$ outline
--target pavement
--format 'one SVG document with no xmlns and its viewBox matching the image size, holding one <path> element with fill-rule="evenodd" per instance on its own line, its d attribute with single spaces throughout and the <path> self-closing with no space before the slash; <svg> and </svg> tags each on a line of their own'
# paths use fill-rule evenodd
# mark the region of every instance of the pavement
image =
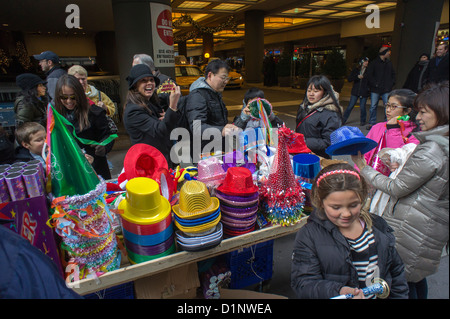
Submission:
<svg viewBox="0 0 450 319">
<path fill-rule="evenodd" d="M 224 100 L 229 111 L 229 122 L 239 113 L 242 106 L 242 99 L 245 92 L 250 86 L 258 87 L 264 90 L 266 97 L 271 103 L 274 109 L 275 114 L 285 122 L 287 127 L 295 127 L 295 116 L 297 108 L 305 94 L 305 90 L 288 87 L 266 87 L 261 83 L 246 83 L 241 90 L 226 90 L 224 93 Z M 273 274 L 271 279 L 263 283 L 247 287 L 246 289 L 260 291 L 284 296 L 290 298 L 296 298 L 295 294 L 290 287 L 291 259 L 295 235 L 295 233 L 275 240 L 273 250 Z M 447 252 L 443 251 L 442 257 L 438 272 L 428 277 L 429 295 L 429 299 L 449 299 L 449 257 Z M 119 136 L 116 140 L 113 150 L 108 154 L 108 160 L 112 163 L 113 167 L 111 170 L 112 178 L 117 178 L 123 167 L 123 161 L 127 151 L 131 145 L 127 134 L 123 127 L 122 123 L 118 123 Z M 345 110 L 350 98 L 351 83 L 346 82 L 340 94 L 339 100 Z M 346 125 L 355 126 L 359 126 L 359 108 L 357 104 L 353 110 L 348 120 Z M 384 109 L 380 101 L 377 111 L 378 120 L 384 119 Z M 335 158 L 345 160 L 352 164 L 351 160 L 349 156 L 340 156 Z M 369 131 L 365 127 L 359 127 L 364 135 Z M 369 104 L 365 107 L 369 108 Z"/>
</svg>

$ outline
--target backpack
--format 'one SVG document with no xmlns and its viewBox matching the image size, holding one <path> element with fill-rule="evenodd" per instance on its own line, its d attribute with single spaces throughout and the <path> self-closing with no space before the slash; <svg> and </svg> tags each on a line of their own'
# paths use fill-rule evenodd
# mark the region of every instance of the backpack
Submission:
<svg viewBox="0 0 450 319">
<path fill-rule="evenodd" d="M 186 110 L 187 106 L 188 95 L 186 95 L 180 97 L 178 102 L 177 104 L 177 108 L 181 115 L 180 119 L 178 120 L 177 127 L 181 127 L 186 129 L 189 131 L 190 131 L 190 127 L 189 122 L 187 118 Z"/>
</svg>

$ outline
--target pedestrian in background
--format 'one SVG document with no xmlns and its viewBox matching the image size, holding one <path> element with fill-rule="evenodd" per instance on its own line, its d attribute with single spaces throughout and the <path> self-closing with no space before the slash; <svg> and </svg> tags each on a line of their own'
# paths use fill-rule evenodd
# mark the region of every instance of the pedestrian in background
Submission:
<svg viewBox="0 0 450 319">
<path fill-rule="evenodd" d="M 16 117 L 15 124 L 16 128 L 26 122 L 37 122 L 45 127 L 47 116 L 46 112 L 49 99 L 45 86 L 46 82 L 36 75 L 29 73 L 24 73 L 16 77 L 16 84 L 21 90 L 17 96 L 14 103 L 14 110 Z"/>
<path fill-rule="evenodd" d="M 330 134 L 342 125 L 342 108 L 339 103 L 339 94 L 333 90 L 330 82 L 326 76 L 322 75 L 315 75 L 310 78 L 307 84 L 307 89 L 305 97 L 297 112 L 296 121 L 296 127 L 295 132 L 303 134 L 307 145 L 310 150 L 317 155 L 329 159 L 330 157 L 325 151 L 327 147 L 331 145 Z"/>
<path fill-rule="evenodd" d="M 436 83 L 449 80 L 449 62 L 448 43 L 440 43 L 436 49 L 435 56 L 430 60 L 425 77 L 427 83 Z"/>
<path fill-rule="evenodd" d="M 47 91 L 50 97 L 50 101 L 54 100 L 55 93 L 56 83 L 61 76 L 67 73 L 60 65 L 60 61 L 58 55 L 51 51 L 45 51 L 40 54 L 32 56 L 39 61 L 39 64 L 42 70 L 46 75 Z"/>
<path fill-rule="evenodd" d="M 366 74 L 366 70 L 369 63 L 369 58 L 363 56 L 359 61 L 357 66 L 353 69 L 351 73 L 348 77 L 348 81 L 353 83 L 349 104 L 343 115 L 343 126 L 347 122 L 352 110 L 356 103 L 359 97 L 360 103 L 360 126 L 366 125 L 366 103 L 369 96 L 370 92 L 368 88 L 368 83 Z"/>
<path fill-rule="evenodd" d="M 371 102 L 369 118 L 369 125 L 365 128 L 369 130 L 373 125 L 377 123 L 377 108 L 380 97 L 385 105 L 388 101 L 388 94 L 392 89 L 395 83 L 395 72 L 392 63 L 389 58 L 391 53 L 390 48 L 386 47 L 381 47 L 377 58 L 368 64 L 367 75 L 368 84 L 370 91 Z"/>
<path fill-rule="evenodd" d="M 429 62 L 429 55 L 423 52 L 419 58 L 419 59 L 409 73 L 405 82 L 403 88 L 412 90 L 413 92 L 418 93 L 422 88 L 426 80 L 426 73 Z"/>
<path fill-rule="evenodd" d="M 406 276 L 409 286 L 409 298 L 414 299 L 426 299 L 428 294 L 427 277 L 437 272 L 441 258 L 442 251 L 449 239 L 449 116 L 449 86 L 448 82 L 433 84 L 427 87 L 415 97 L 414 106 L 418 112 L 416 118 L 420 126 L 421 132 L 412 133 L 420 142 L 411 154 L 402 169 L 394 179 L 383 175 L 367 165 L 362 155 L 353 155 L 352 159 L 359 169 L 362 176 L 375 188 L 396 199 L 388 202 L 384 211 L 383 217 L 394 230 L 397 242 L 396 247 L 406 267 Z M 391 169 L 395 169 L 400 165 L 392 162 Z"/>
</svg>

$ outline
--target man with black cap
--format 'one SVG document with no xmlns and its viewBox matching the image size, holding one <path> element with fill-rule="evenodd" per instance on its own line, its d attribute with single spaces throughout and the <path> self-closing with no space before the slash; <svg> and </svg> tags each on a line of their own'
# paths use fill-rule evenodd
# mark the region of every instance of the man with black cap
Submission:
<svg viewBox="0 0 450 319">
<path fill-rule="evenodd" d="M 388 101 L 388 95 L 395 83 L 395 72 L 392 63 L 389 59 L 391 53 L 390 48 L 384 46 L 379 49 L 379 56 L 369 64 L 367 71 L 367 77 L 368 83 L 371 93 L 371 103 L 369 121 L 369 125 L 365 128 L 369 130 L 373 125 L 377 123 L 377 107 L 379 99 L 381 98 L 385 105 Z"/>
<path fill-rule="evenodd" d="M 63 75 L 67 73 L 64 69 L 61 68 L 59 58 L 54 52 L 50 51 L 45 51 L 40 54 L 32 56 L 39 61 L 39 64 L 42 70 L 46 74 L 47 88 L 50 99 L 53 100 L 55 93 L 55 89 L 57 80 Z"/>
</svg>

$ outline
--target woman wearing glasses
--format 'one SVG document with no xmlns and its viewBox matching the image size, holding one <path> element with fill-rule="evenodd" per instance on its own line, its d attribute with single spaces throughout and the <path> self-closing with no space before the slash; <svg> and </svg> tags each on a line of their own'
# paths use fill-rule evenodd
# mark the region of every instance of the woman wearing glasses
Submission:
<svg viewBox="0 0 450 319">
<path fill-rule="evenodd" d="M 409 143 L 419 144 L 419 141 L 411 134 L 419 129 L 415 123 L 415 113 L 412 112 L 414 99 L 416 97 L 416 93 L 408 89 L 398 89 L 390 92 L 388 96 L 388 102 L 385 106 L 386 117 L 387 121 L 378 123 L 372 126 L 366 137 L 380 143 L 383 136 L 385 133 L 385 147 L 390 148 L 398 148 Z M 364 155 L 366 162 L 370 162 L 378 148 L 375 148 Z M 409 115 L 408 121 L 404 116 Z M 398 118 L 403 116 L 403 120 Z"/>
<path fill-rule="evenodd" d="M 359 168 L 362 176 L 374 187 L 391 196 L 391 200 L 387 203 L 383 217 L 393 229 L 396 240 L 396 248 L 405 265 L 406 276 L 409 286 L 409 294 L 410 298 L 426 299 L 428 290 L 426 277 L 437 272 L 441 258 L 442 251 L 449 239 L 449 116 L 449 83 L 448 81 L 437 84 L 431 84 L 418 94 L 414 101 L 414 107 L 418 112 L 416 118 L 422 131 L 414 133 L 415 137 L 420 141 L 405 163 L 402 169 L 394 179 L 382 175 L 366 164 L 363 156 L 352 156 L 352 160 Z"/>
<path fill-rule="evenodd" d="M 87 99 L 83 88 L 78 79 L 71 75 L 66 74 L 60 77 L 56 84 L 54 104 L 55 110 L 67 119 L 74 127 L 76 136 L 85 139 L 101 142 L 110 136 L 110 132 L 106 115 L 106 111 L 102 108 L 95 105 L 90 106 Z M 89 155 L 93 156 L 94 160 L 92 165 L 97 174 L 106 180 L 111 178 L 111 176 L 106 157 L 105 146 L 95 145 L 87 145 L 82 143 L 76 139 L 80 147 Z M 70 127 L 68 131 L 73 131 Z"/>
</svg>

